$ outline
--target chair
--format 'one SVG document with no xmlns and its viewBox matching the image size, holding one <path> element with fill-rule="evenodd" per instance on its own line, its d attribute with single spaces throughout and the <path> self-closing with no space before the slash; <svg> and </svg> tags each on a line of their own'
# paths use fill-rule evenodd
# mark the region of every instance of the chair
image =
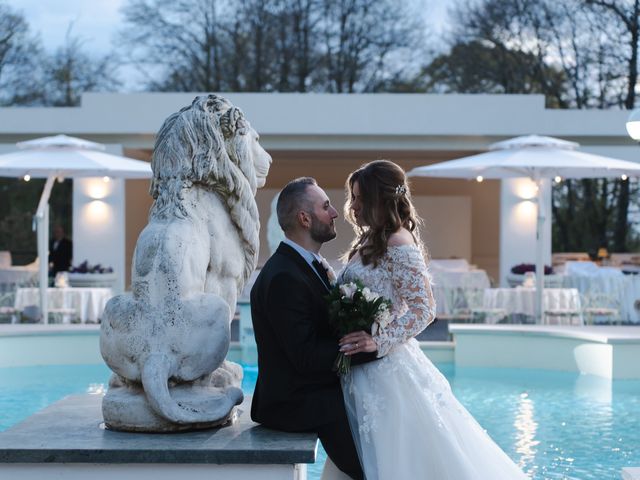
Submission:
<svg viewBox="0 0 640 480">
<path fill-rule="evenodd" d="M 599 323 L 618 323 L 621 321 L 620 312 L 620 302 L 617 296 L 605 293 L 594 291 L 590 291 L 582 296 L 583 313 L 586 325 L 594 325 L 594 319 L 600 319 L 605 318 L 606 322 L 596 322 Z"/>
<path fill-rule="evenodd" d="M 464 309 L 461 309 L 460 313 L 465 313 L 469 316 L 471 323 L 483 323 L 494 324 L 503 322 L 508 316 L 507 310 L 500 308 L 488 308 L 484 306 L 484 289 L 462 288 L 461 292 L 463 296 L 465 305 Z"/>
<path fill-rule="evenodd" d="M 10 292 L 8 293 L 0 294 L 0 323 L 16 323 L 17 321 L 18 310 L 14 308 L 14 304 L 15 292 Z"/>
<path fill-rule="evenodd" d="M 544 309 L 544 320 L 546 324 L 551 325 L 555 324 L 560 325 L 583 325 L 584 323 L 580 310 L 568 308 L 562 309 Z"/>
<path fill-rule="evenodd" d="M 73 308 L 48 308 L 48 314 L 52 321 L 51 323 L 80 323 L 80 320 L 75 309 Z"/>
<path fill-rule="evenodd" d="M 469 322 L 472 320 L 472 316 L 467 306 L 466 297 L 462 288 L 458 287 L 445 287 L 443 290 L 444 302 L 448 313 L 441 313 L 437 314 L 438 320 L 446 320 L 451 323 L 454 322 Z"/>
<path fill-rule="evenodd" d="M 74 308 L 48 308 L 47 313 L 51 323 L 80 323 L 80 322 L 77 312 Z M 30 305 L 23 308 L 22 312 L 16 311 L 16 313 L 20 313 L 20 321 L 23 323 L 42 323 L 42 313 L 40 309 L 37 305 Z"/>
</svg>

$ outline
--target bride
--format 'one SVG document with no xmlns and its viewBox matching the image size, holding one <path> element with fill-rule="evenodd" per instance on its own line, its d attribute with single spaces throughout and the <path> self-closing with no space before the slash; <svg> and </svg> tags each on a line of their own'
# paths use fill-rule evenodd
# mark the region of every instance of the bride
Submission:
<svg viewBox="0 0 640 480">
<path fill-rule="evenodd" d="M 348 261 L 339 278 L 340 283 L 359 279 L 374 292 L 390 300 L 392 304 L 391 321 L 386 325 L 374 324 L 371 334 L 361 331 L 348 334 L 340 340 L 341 349 L 346 355 L 377 351 L 381 360 L 352 367 L 350 372 L 342 377 L 343 394 L 351 428 L 367 480 L 410 479 L 433 480 L 515 480 L 528 478 L 496 444 L 454 396 L 446 379 L 422 352 L 414 337 L 432 322 L 435 316 L 435 303 L 421 243 L 416 230 L 419 221 L 412 203 L 404 171 L 392 161 L 378 160 L 365 165 L 351 174 L 347 181 L 348 202 L 344 214 L 358 233 L 347 255 Z"/>
</svg>

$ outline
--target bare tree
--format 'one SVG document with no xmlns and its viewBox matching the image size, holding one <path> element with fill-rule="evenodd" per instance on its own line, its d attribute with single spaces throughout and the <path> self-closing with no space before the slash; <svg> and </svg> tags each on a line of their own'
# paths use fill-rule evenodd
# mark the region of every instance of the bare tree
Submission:
<svg viewBox="0 0 640 480">
<path fill-rule="evenodd" d="M 413 15 L 407 3 L 390 0 L 323 0 L 323 17 L 320 27 L 323 39 L 323 55 L 328 91 L 339 92 L 372 91 L 387 78 L 396 74 L 399 65 L 392 62 L 393 57 L 419 49 L 420 31 L 424 26 L 417 22 L 417 16 Z"/>
<path fill-rule="evenodd" d="M 122 32 L 122 43 L 129 60 L 139 66 L 145 75 L 150 89 L 164 91 L 219 91 L 224 89 L 222 73 L 222 44 L 226 35 L 220 24 L 219 18 L 223 6 L 220 0 L 131 0 L 123 9 L 125 20 L 125 26 Z"/>
<path fill-rule="evenodd" d="M 455 44 L 450 52 L 437 57 L 423 70 L 428 80 L 426 89 L 447 92 L 470 93 L 542 93 L 546 95 L 548 105 L 558 107 L 566 107 L 565 94 L 565 77 L 563 73 L 552 66 L 541 64 L 535 54 L 509 48 L 504 45 L 478 41 Z"/>
<path fill-rule="evenodd" d="M 235 15 L 242 29 L 238 34 L 243 36 L 245 45 L 243 58 L 238 59 L 241 67 L 245 72 L 246 90 L 255 91 L 272 91 L 276 89 L 277 81 L 277 70 L 276 47 L 278 35 L 276 30 L 278 14 L 277 0 L 241 0 L 237 3 Z M 229 52 L 232 58 L 236 52 Z"/>
<path fill-rule="evenodd" d="M 311 72 L 315 69 L 319 61 L 319 52 L 313 47 L 319 40 L 319 33 L 317 27 L 320 21 L 319 0 L 295 0 L 291 3 L 291 7 L 286 18 L 289 17 L 292 30 L 292 49 L 295 62 L 294 75 L 295 79 L 296 91 L 303 92 L 309 88 Z"/>
<path fill-rule="evenodd" d="M 418 51 L 422 25 L 415 21 L 405 2 L 398 0 L 239 0 L 235 3 L 215 0 L 131 0 L 124 9 L 126 24 L 123 34 L 123 43 L 129 52 L 131 60 L 143 66 L 149 75 L 148 88 L 160 90 L 245 91 L 376 91 L 385 88 L 390 79 L 402 78 L 410 63 L 405 60 Z"/>
<path fill-rule="evenodd" d="M 42 48 L 37 37 L 32 35 L 26 21 L 22 15 L 16 12 L 6 5 L 0 3 L 0 105 L 30 105 L 42 103 L 41 80 Z"/>
<path fill-rule="evenodd" d="M 319 56 L 317 44 L 319 39 L 318 24 L 321 17 L 321 0 L 242 0 L 236 7 L 234 14 L 233 32 L 229 32 L 236 48 L 228 52 L 229 61 L 234 65 L 234 72 L 230 76 L 236 84 L 238 75 L 242 78 L 246 89 L 262 91 L 307 91 L 311 85 L 311 75 L 318 66 Z"/>
<path fill-rule="evenodd" d="M 626 93 L 623 106 L 627 109 L 633 109 L 635 105 L 636 89 L 638 78 L 638 52 L 640 36 L 640 0 L 584 0 L 587 5 L 603 13 L 608 14 L 613 21 L 612 24 L 622 27 L 625 33 L 623 37 L 626 44 L 626 64 L 627 68 L 626 75 Z M 616 216 L 614 242 L 613 248 L 619 251 L 626 249 L 629 233 L 629 224 L 628 220 L 630 196 L 630 181 L 621 181 Z"/>
<path fill-rule="evenodd" d="M 537 53 L 542 61 L 559 69 L 564 73 L 567 83 L 566 104 L 574 108 L 605 108 L 619 104 L 619 93 L 626 75 L 620 58 L 615 54 L 621 50 L 620 39 L 622 35 L 620 28 L 605 17 L 585 7 L 582 0 L 567 0 L 560 2 L 549 0 L 533 0 L 524 11 L 524 19 L 530 31 L 530 37 L 537 47 Z"/>
<path fill-rule="evenodd" d="M 477 0 L 458 9 L 451 51 L 439 57 L 424 70 L 429 79 L 428 88 L 438 91 L 501 91 L 507 93 L 544 93 L 548 106 L 566 108 L 633 108 L 638 71 L 639 0 L 481 0 Z M 553 206 L 554 222 L 554 250 L 591 249 L 606 246 L 617 251 L 628 251 L 631 239 L 629 212 L 635 186 L 631 181 L 582 180 L 565 182 L 554 188 Z"/>
<path fill-rule="evenodd" d="M 113 55 L 108 55 L 98 58 L 89 54 L 83 46 L 83 41 L 78 37 L 72 34 L 72 25 L 70 25 L 65 38 L 65 43 L 54 52 L 45 62 L 44 83 L 44 104 L 58 106 L 72 106 L 79 105 L 82 93 L 96 91 L 113 91 L 121 84 L 117 78 L 117 64 Z"/>
<path fill-rule="evenodd" d="M 608 13 L 613 21 L 610 25 L 623 28 L 625 34 L 624 39 L 626 46 L 627 81 L 626 96 L 624 102 L 625 109 L 633 109 L 635 105 L 636 90 L 636 86 L 638 79 L 638 52 L 640 36 L 640 0 L 584 0 L 585 4 L 604 13 Z"/>
<path fill-rule="evenodd" d="M 544 93 L 548 106 L 564 108 L 569 107 L 566 96 L 566 73 L 548 59 L 552 56 L 551 43 L 544 20 L 544 0 L 484 0 L 459 7 L 454 11 L 454 28 L 450 53 L 438 57 L 434 63 L 426 68 L 425 73 L 430 77 L 429 88 L 435 88 L 444 83 L 445 88 L 457 88 L 455 84 L 447 87 L 447 83 L 456 80 L 467 88 L 474 88 L 474 84 L 484 85 L 494 92 L 513 93 Z"/>
<path fill-rule="evenodd" d="M 463 60 L 483 47 L 491 51 L 492 57 L 486 68 L 470 67 L 475 76 L 487 75 L 493 84 L 501 77 L 500 87 L 506 92 L 537 92 L 546 94 L 548 105 L 563 108 L 606 108 L 619 103 L 620 90 L 627 77 L 620 57 L 615 54 L 623 49 L 620 40 L 624 33 L 612 20 L 585 7 L 585 0 L 482 0 L 457 8 L 452 45 L 452 61 L 458 64 L 458 69 L 466 65 Z M 447 57 L 442 55 L 439 60 L 446 67 Z"/>
<path fill-rule="evenodd" d="M 275 57 L 278 68 L 277 73 L 277 90 L 305 92 L 311 87 L 311 74 L 317 68 L 320 58 L 319 50 L 316 46 L 320 40 L 318 25 L 321 19 L 321 0 L 277 0 L 277 14 L 275 18 Z"/>
</svg>

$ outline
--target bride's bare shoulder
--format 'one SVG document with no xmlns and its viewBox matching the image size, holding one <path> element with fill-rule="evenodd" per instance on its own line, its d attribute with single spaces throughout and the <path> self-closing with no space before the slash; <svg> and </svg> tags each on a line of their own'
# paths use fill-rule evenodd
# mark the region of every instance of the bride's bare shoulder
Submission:
<svg viewBox="0 0 640 480">
<path fill-rule="evenodd" d="M 415 241 L 413 236 L 406 228 L 402 228 L 390 235 L 387 245 L 390 246 L 414 245 Z"/>
</svg>

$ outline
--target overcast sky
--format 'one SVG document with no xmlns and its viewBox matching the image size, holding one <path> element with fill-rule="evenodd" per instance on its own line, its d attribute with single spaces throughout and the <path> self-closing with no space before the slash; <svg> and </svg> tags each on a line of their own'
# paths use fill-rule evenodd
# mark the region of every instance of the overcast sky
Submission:
<svg viewBox="0 0 640 480">
<path fill-rule="evenodd" d="M 69 25 L 73 22 L 73 32 L 85 40 L 87 47 L 95 49 L 102 54 L 110 50 L 112 37 L 121 21 L 120 8 L 127 0 L 3 0 L 12 7 L 23 12 L 33 32 L 38 32 L 46 48 L 51 51 L 62 44 Z"/>
</svg>

